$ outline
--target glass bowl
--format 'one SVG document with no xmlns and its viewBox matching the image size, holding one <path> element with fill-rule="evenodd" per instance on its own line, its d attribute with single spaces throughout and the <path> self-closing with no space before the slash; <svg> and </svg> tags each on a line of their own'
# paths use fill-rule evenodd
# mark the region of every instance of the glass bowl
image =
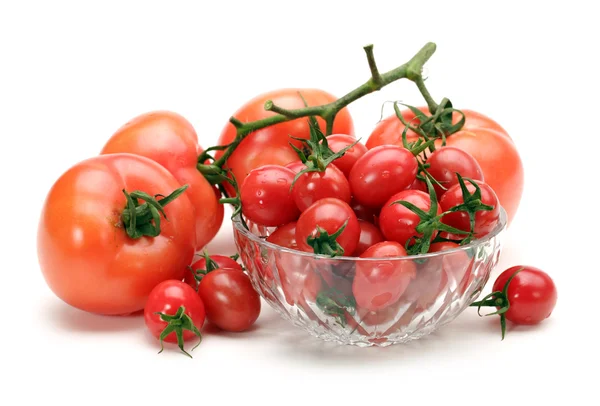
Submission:
<svg viewBox="0 0 600 406">
<path fill-rule="evenodd" d="M 416 256 L 380 258 L 330 257 L 288 249 L 265 241 L 266 237 L 274 230 L 247 222 L 247 230 L 239 217 L 233 219 L 234 239 L 242 260 L 257 291 L 281 316 L 318 338 L 343 344 L 362 346 L 385 346 L 417 339 L 431 333 L 456 318 L 481 292 L 499 258 L 501 250 L 501 237 L 506 227 L 507 219 L 505 211 L 501 210 L 500 220 L 494 230 L 484 237 L 460 247 L 440 252 Z M 354 276 L 374 267 L 378 273 L 394 272 L 397 276 L 393 284 L 380 285 L 372 284 L 363 277 L 354 282 Z"/>
</svg>

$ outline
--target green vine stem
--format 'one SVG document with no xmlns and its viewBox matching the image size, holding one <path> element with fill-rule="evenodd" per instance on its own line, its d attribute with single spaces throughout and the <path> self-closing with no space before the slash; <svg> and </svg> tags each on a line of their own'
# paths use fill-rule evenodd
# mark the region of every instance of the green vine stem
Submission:
<svg viewBox="0 0 600 406">
<path fill-rule="evenodd" d="M 309 106 L 298 109 L 288 110 L 276 105 L 270 99 L 265 102 L 265 110 L 275 112 L 275 115 L 259 120 L 245 123 L 234 117 L 229 120 L 236 128 L 236 136 L 232 143 L 224 147 L 212 148 L 224 151 L 222 156 L 216 160 L 209 155 L 207 149 L 198 159 L 198 170 L 213 184 L 222 183 L 224 174 L 223 166 L 242 140 L 251 133 L 266 127 L 300 118 L 312 116 L 320 116 L 326 123 L 326 135 L 331 135 L 336 115 L 345 107 L 364 96 L 379 90 L 388 85 L 400 79 L 407 78 L 415 83 L 426 101 L 430 110 L 434 115 L 437 105 L 426 88 L 422 75 L 423 67 L 436 50 L 436 45 L 430 42 L 426 44 L 406 63 L 385 73 L 380 73 L 374 58 L 373 45 L 369 45 L 364 47 L 371 75 L 368 81 L 335 101 L 330 103 L 318 106 Z M 206 164 L 207 159 L 213 162 Z"/>
</svg>

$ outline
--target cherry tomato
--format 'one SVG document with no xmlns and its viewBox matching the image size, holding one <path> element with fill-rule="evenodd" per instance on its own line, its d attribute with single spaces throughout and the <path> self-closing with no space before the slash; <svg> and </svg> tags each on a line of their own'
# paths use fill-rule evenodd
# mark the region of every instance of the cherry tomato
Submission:
<svg viewBox="0 0 600 406">
<path fill-rule="evenodd" d="M 299 161 L 294 161 L 284 166 L 289 169 L 290 169 L 296 174 L 300 172 L 304 169 L 306 168 L 306 166 L 303 162 L 298 160 Z"/>
<path fill-rule="evenodd" d="M 242 271 L 235 269 L 218 269 L 207 274 L 200 283 L 198 292 L 205 306 L 208 320 L 223 330 L 235 332 L 245 331 L 253 325 L 259 316 L 261 308 L 261 303 L 259 295 L 254 289 L 248 276 Z"/>
<path fill-rule="evenodd" d="M 357 305 L 365 309 L 374 311 L 385 308 L 397 301 L 407 288 L 411 280 L 415 278 L 416 270 L 413 262 L 406 260 L 389 260 L 384 257 L 399 257 L 408 255 L 403 246 L 395 242 L 385 241 L 372 246 L 363 253 L 359 258 L 375 258 L 368 261 L 358 261 L 356 265 L 356 272 L 353 283 L 353 291 Z"/>
<path fill-rule="evenodd" d="M 296 240 L 300 250 L 308 252 L 313 252 L 313 248 L 307 244 L 307 240 L 310 236 L 315 237 L 319 233 L 318 229 L 324 230 L 330 235 L 334 234 L 346 223 L 347 223 L 344 229 L 336 239 L 337 243 L 341 246 L 344 252 L 343 256 L 351 256 L 355 250 L 359 240 L 360 234 L 360 227 L 356 216 L 348 204 L 341 200 L 334 198 L 325 198 L 316 202 L 303 212 L 298 220 L 296 230 Z"/>
<path fill-rule="evenodd" d="M 438 182 L 445 188 L 443 189 L 435 183 L 433 185 L 437 195 L 438 199 L 451 187 L 458 184 L 457 172 L 463 177 L 481 181 L 484 180 L 480 166 L 474 158 L 463 150 L 453 147 L 442 147 L 433 152 L 428 158 L 426 163 L 430 165 L 427 170 L 433 177 Z"/>
<path fill-rule="evenodd" d="M 205 322 L 205 308 L 201 299 L 193 288 L 186 284 L 178 280 L 167 280 L 160 283 L 151 291 L 144 309 L 144 318 L 146 326 L 155 338 L 160 339 L 161 333 L 168 327 L 169 323 L 161 318 L 161 313 L 170 316 L 175 316 L 178 310 L 183 306 L 185 310 L 183 314 L 190 318 L 194 326 L 198 331 L 201 330 Z M 198 336 L 193 330 L 187 329 L 182 329 L 182 337 L 184 341 L 190 341 Z M 178 338 L 175 331 L 163 337 L 165 342 L 176 343 Z"/>
<path fill-rule="evenodd" d="M 406 189 L 413 183 L 416 177 L 418 166 L 416 158 L 407 149 L 395 146 L 380 146 L 370 150 L 357 160 L 350 173 L 349 180 L 352 192 L 356 201 L 368 207 L 381 207 L 393 194 Z"/>
<path fill-rule="evenodd" d="M 497 197 L 493 189 L 485 183 L 480 181 L 474 181 L 480 187 L 481 193 L 481 199 L 482 203 L 493 207 L 493 210 L 485 210 L 477 211 L 475 218 L 475 223 L 474 232 L 476 237 L 481 237 L 493 230 L 499 220 L 500 212 L 500 205 Z M 455 206 L 463 203 L 463 194 L 460 185 L 455 185 L 445 192 L 440 201 L 440 207 L 444 212 Z M 458 211 L 446 215 L 442 218 L 442 222 L 458 229 L 465 231 L 471 231 L 470 218 L 466 211 Z M 470 182 L 465 181 L 468 191 L 471 193 L 475 192 L 475 188 Z"/>
<path fill-rule="evenodd" d="M 160 234 L 155 237 L 144 236 L 139 238 L 131 238 L 126 231 L 131 223 L 124 224 L 124 213 L 128 200 L 123 192 L 143 191 L 151 196 L 160 195 L 166 196 L 181 186 L 169 171 L 154 161 L 141 156 L 129 154 L 108 154 L 91 158 L 74 165 L 57 180 L 49 192 L 44 203 L 38 230 L 38 257 L 42 273 L 51 290 L 61 299 L 72 306 L 93 313 L 116 315 L 129 314 L 143 309 L 151 290 L 162 281 L 170 279 L 183 280 L 185 267 L 191 263 L 195 252 L 195 231 L 194 210 L 185 192 L 164 207 L 167 220 L 160 221 Z M 137 231 L 142 224 L 138 222 Z"/>
<path fill-rule="evenodd" d="M 415 190 L 419 190 L 427 193 L 428 191 L 427 184 L 418 178 L 415 178 L 415 179 L 408 189 Z"/>
<path fill-rule="evenodd" d="M 313 273 L 314 263 L 311 258 L 306 257 L 293 253 L 281 251 L 275 254 L 276 269 L 285 300 L 290 305 L 294 305 L 303 303 L 304 297 L 304 286 L 311 273 Z"/>
<path fill-rule="evenodd" d="M 290 137 L 310 139 L 309 125 L 307 118 L 300 118 L 264 128 L 253 132 L 242 141 L 226 162 L 225 168 L 231 169 L 240 185 L 252 169 L 268 164 L 285 165 L 298 159 L 298 155 L 290 145 L 290 142 L 297 147 L 301 147 L 301 142 Z M 336 97 L 320 89 L 295 89 L 287 88 L 268 92 L 257 96 L 240 107 L 233 115 L 244 122 L 248 122 L 270 117 L 277 114 L 264 109 L 264 105 L 267 100 L 271 100 L 274 104 L 285 109 L 296 109 L 305 107 L 305 101 L 310 107 L 334 102 Z M 332 133 L 354 135 L 354 125 L 348 109 L 344 108 L 336 115 Z M 236 128 L 228 121 L 221 134 L 217 144 L 222 145 L 230 144 L 236 137 Z M 321 130 L 325 132 L 325 121 L 317 117 Z M 231 196 L 235 195 L 234 190 L 227 186 Z M 220 151 L 215 154 L 217 159 L 224 153 Z"/>
<path fill-rule="evenodd" d="M 203 151 L 199 145 L 196 133 L 190 122 L 177 113 L 166 111 L 154 111 L 135 117 L 116 131 L 103 147 L 101 154 L 124 153 L 131 153 L 149 158 L 164 166 L 179 182 L 180 186 L 185 184 L 189 186 L 185 193 L 192 204 L 195 219 L 196 239 L 195 250 L 199 250 L 212 240 L 222 225 L 224 213 L 223 205 L 219 203 L 220 194 L 216 188 L 210 184 L 196 168 L 198 155 Z"/>
<path fill-rule="evenodd" d="M 194 262 L 191 266 L 186 268 L 184 282 L 192 287 L 197 291 L 199 279 L 198 281 L 195 276 L 199 271 L 207 271 L 208 269 L 206 258 L 202 256 L 198 261 Z M 221 255 L 211 255 L 209 258 L 215 263 L 216 267 L 211 270 L 219 268 L 236 269 L 243 270 L 242 266 L 236 261 L 230 257 Z"/>
<path fill-rule="evenodd" d="M 276 165 L 266 165 L 252 170 L 242 185 L 240 193 L 243 213 L 249 220 L 260 225 L 267 226 L 276 226 L 296 220 L 300 213 L 295 204 L 291 194 L 290 189 L 295 175 L 293 171 L 287 168 Z"/>
<path fill-rule="evenodd" d="M 334 161 L 335 166 L 341 170 L 347 178 L 348 177 L 352 168 L 357 160 L 367 152 L 367 147 L 359 142 L 345 152 L 343 156 Z M 327 137 L 328 146 L 332 151 L 336 153 L 350 145 L 354 144 L 356 140 L 354 136 L 342 134 L 334 134 Z"/>
<path fill-rule="evenodd" d="M 286 224 L 279 227 L 272 233 L 267 237 L 267 241 L 280 246 L 292 249 L 299 249 L 296 240 L 296 222 L 292 222 L 287 224 Z"/>
<path fill-rule="evenodd" d="M 375 217 L 379 214 L 379 210 L 375 208 L 371 208 L 358 203 L 355 199 L 351 199 L 350 205 L 356 215 L 358 219 L 370 222 L 375 224 Z"/>
<path fill-rule="evenodd" d="M 372 223 L 361 220 L 359 220 L 360 231 L 360 235 L 358 244 L 354 252 L 353 256 L 359 256 L 365 251 L 372 246 L 385 240 L 379 229 L 374 225 Z"/>
<path fill-rule="evenodd" d="M 542 321 L 550 316 L 557 302 L 557 292 L 555 284 L 548 274 L 538 268 L 530 266 L 514 266 L 501 273 L 496 280 L 493 286 L 494 292 L 503 290 L 509 278 L 517 271 L 522 268 L 524 268 L 514 276 L 509 285 L 507 293 L 507 298 L 510 305 L 509 310 L 505 313 L 506 319 L 516 324 L 523 324 L 527 325 L 536 324 Z"/>
<path fill-rule="evenodd" d="M 351 196 L 349 183 L 343 173 L 334 165 L 331 164 L 326 167 L 325 172 L 310 172 L 302 174 L 296 181 L 292 190 L 292 195 L 298 209 L 302 212 L 318 200 L 329 197 L 334 197 L 350 204 Z"/>
<path fill-rule="evenodd" d="M 401 200 L 406 201 L 413 204 L 422 210 L 429 211 L 431 203 L 428 193 L 415 190 L 407 190 L 398 193 L 391 197 L 382 208 L 379 218 L 380 229 L 387 240 L 398 242 L 404 246 L 411 237 L 422 237 L 422 233 L 417 233 L 416 228 L 420 221 L 419 216 L 415 213 L 402 205 L 394 202 Z M 442 214 L 439 205 L 437 213 Z M 435 238 L 434 234 L 431 239 Z"/>
</svg>

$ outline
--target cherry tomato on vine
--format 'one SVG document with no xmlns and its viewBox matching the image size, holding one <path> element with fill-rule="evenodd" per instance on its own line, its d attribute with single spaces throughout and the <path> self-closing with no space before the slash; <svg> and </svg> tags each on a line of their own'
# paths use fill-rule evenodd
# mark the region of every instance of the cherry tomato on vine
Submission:
<svg viewBox="0 0 600 406">
<path fill-rule="evenodd" d="M 296 222 L 291 222 L 284 225 L 280 226 L 266 238 L 267 241 L 280 246 L 292 249 L 298 249 L 296 238 Z"/>
<path fill-rule="evenodd" d="M 267 127 L 253 132 L 242 141 L 226 162 L 225 169 L 231 169 L 240 185 L 252 169 L 268 164 L 284 165 L 298 160 L 298 156 L 291 146 L 290 142 L 301 149 L 301 143 L 289 137 L 309 139 L 309 126 L 307 118 L 300 118 Z M 315 106 L 334 102 L 336 97 L 320 89 L 295 89 L 290 88 L 276 90 L 261 94 L 250 100 L 238 109 L 233 116 L 244 122 L 249 122 L 273 116 L 277 113 L 265 110 L 264 106 L 266 101 L 270 100 L 276 105 L 285 109 L 296 109 L 305 107 L 305 101 L 308 106 Z M 354 135 L 354 125 L 348 109 L 344 108 L 336 115 L 332 133 Z M 218 145 L 228 145 L 236 138 L 236 128 L 229 121 L 222 131 L 218 141 Z M 318 116 L 317 120 L 322 131 L 325 132 L 325 122 Z M 236 194 L 228 184 L 226 187 L 231 196 Z M 223 152 L 219 151 L 215 156 L 216 160 L 222 156 Z"/>
<path fill-rule="evenodd" d="M 135 117 L 116 131 L 103 147 L 101 154 L 124 153 L 131 153 L 149 158 L 157 162 L 167 169 L 179 182 L 181 186 L 185 184 L 189 185 L 186 195 L 192 204 L 195 218 L 196 240 L 195 249 L 199 250 L 212 240 L 222 225 L 224 213 L 224 208 L 219 202 L 220 194 L 216 188 L 212 186 L 196 168 L 198 155 L 202 152 L 202 148 L 198 145 L 197 135 L 192 125 L 183 117 L 177 113 L 166 111 L 154 111 Z"/>
<path fill-rule="evenodd" d="M 415 179 L 408 189 L 415 190 L 419 190 L 424 192 L 428 192 L 427 186 L 425 182 L 424 182 L 418 178 L 415 178 Z"/>
<path fill-rule="evenodd" d="M 334 134 L 327 137 L 327 142 L 330 149 L 336 153 L 348 146 L 354 144 L 354 146 L 345 152 L 343 156 L 335 160 L 333 164 L 343 172 L 346 177 L 348 177 L 352 168 L 358 159 L 367 152 L 367 148 L 359 142 L 357 144 L 354 136 L 342 134 Z"/>
<path fill-rule="evenodd" d="M 359 256 L 365 251 L 372 246 L 380 242 L 384 241 L 384 237 L 378 227 L 371 223 L 363 220 L 359 219 L 360 233 L 359 241 L 357 246 L 353 254 L 355 256 Z"/>
<path fill-rule="evenodd" d="M 290 169 L 296 174 L 300 172 L 307 167 L 306 166 L 302 161 L 294 161 L 284 166 L 289 169 Z"/>
<path fill-rule="evenodd" d="M 242 209 L 243 213 L 248 219 L 257 224 L 265 226 L 276 226 L 296 220 L 300 213 L 295 204 L 292 196 L 290 190 L 295 174 L 292 170 L 278 165 L 266 165 L 252 170 L 242 185 L 240 189 Z"/>
<path fill-rule="evenodd" d="M 194 277 L 199 273 L 203 273 L 209 270 L 206 258 L 202 257 L 187 268 L 185 273 L 184 282 L 196 289 L 198 288 L 199 278 Z M 222 268 L 243 270 L 242 266 L 236 261 L 230 257 L 221 255 L 209 255 L 210 260 L 214 262 L 214 266 L 211 270 Z"/>
<path fill-rule="evenodd" d="M 259 295 L 254 289 L 248 276 L 242 271 L 235 269 L 218 269 L 207 274 L 202 280 L 199 286 L 198 293 L 205 306 L 207 319 L 222 330 L 237 332 L 245 331 L 253 325 L 259 316 L 261 308 L 261 303 Z"/>
<path fill-rule="evenodd" d="M 438 184 L 433 183 L 438 199 L 449 189 L 453 186 L 458 184 L 457 172 L 463 177 L 469 178 L 475 180 L 484 181 L 481 168 L 477 162 L 471 155 L 460 149 L 453 147 L 443 147 L 434 151 L 428 158 L 426 162 L 430 165 L 427 170 L 430 175 L 445 188 L 443 190 Z"/>
<path fill-rule="evenodd" d="M 178 343 L 180 348 L 189 357 L 182 344 L 195 338 L 201 338 L 200 331 L 204 325 L 206 314 L 204 304 L 194 289 L 179 280 L 167 280 L 160 283 L 151 291 L 144 309 L 144 319 L 147 327 L 153 336 L 161 341 L 161 349 L 163 341 L 171 343 Z"/>
<path fill-rule="evenodd" d="M 417 173 L 418 165 L 417 160 L 409 150 L 401 147 L 387 145 L 371 149 L 356 161 L 350 173 L 349 180 L 354 199 L 361 204 L 370 207 L 380 207 L 394 194 L 409 187 L 414 181 Z"/>
<path fill-rule="evenodd" d="M 404 260 L 389 260 L 384 257 L 399 257 L 407 255 L 405 248 L 396 242 L 384 241 L 372 246 L 363 253 L 359 258 L 382 258 L 377 261 L 358 261 L 356 265 L 356 272 L 353 282 L 353 292 L 358 306 L 368 310 L 375 311 L 389 306 L 398 300 L 408 286 L 411 280 L 415 278 L 416 274 L 414 263 Z"/>
<path fill-rule="evenodd" d="M 347 203 L 350 203 L 351 195 L 349 183 L 343 173 L 334 165 L 330 164 L 326 168 L 324 172 L 308 172 L 301 175 L 294 184 L 292 190 L 292 195 L 297 207 L 301 212 L 305 210 L 317 201 L 324 198 L 333 197 L 337 198 Z"/>
<path fill-rule="evenodd" d="M 325 233 L 331 236 L 338 232 L 345 223 L 345 227 L 341 233 L 334 241 L 324 242 L 319 242 L 320 254 L 330 255 L 330 251 L 335 251 L 340 254 L 339 249 L 343 250 L 343 256 L 351 256 L 355 250 L 359 240 L 360 234 L 360 227 L 356 216 L 348 204 L 341 200 L 334 198 L 325 198 L 316 202 L 303 212 L 297 222 L 296 231 L 296 241 L 300 250 L 308 252 L 314 252 L 314 247 L 309 245 L 307 241 L 309 237 L 316 238 L 320 241 Z M 322 251 L 325 244 L 329 247 Z"/>
</svg>

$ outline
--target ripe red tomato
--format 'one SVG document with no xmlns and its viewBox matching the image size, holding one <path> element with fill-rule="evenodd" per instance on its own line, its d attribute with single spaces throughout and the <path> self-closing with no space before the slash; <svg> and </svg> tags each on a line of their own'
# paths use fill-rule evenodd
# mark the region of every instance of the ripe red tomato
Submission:
<svg viewBox="0 0 600 406">
<path fill-rule="evenodd" d="M 343 173 L 334 165 L 331 164 L 326 167 L 325 172 L 310 172 L 302 174 L 296 181 L 292 190 L 292 195 L 298 209 L 302 212 L 319 200 L 329 197 L 334 197 L 350 204 L 351 196 L 349 183 Z"/>
<path fill-rule="evenodd" d="M 422 237 L 422 233 L 417 233 L 416 228 L 420 222 L 420 218 L 417 214 L 400 204 L 395 202 L 400 200 L 408 202 L 427 212 L 431 206 L 431 201 L 427 193 L 416 190 L 405 190 L 394 195 L 386 202 L 381 211 L 379 218 L 379 223 L 380 229 L 387 240 L 398 242 L 404 246 L 411 237 Z M 439 205 L 437 214 L 442 214 Z M 435 238 L 435 233 L 431 238 Z"/>
<path fill-rule="evenodd" d="M 252 170 L 243 183 L 240 191 L 243 214 L 254 223 L 265 226 L 276 226 L 296 220 L 300 214 L 293 199 L 290 189 L 295 175 L 293 171 L 287 168 L 277 165 L 266 165 Z"/>
<path fill-rule="evenodd" d="M 290 169 L 296 174 L 300 172 L 304 169 L 306 168 L 306 166 L 303 162 L 298 160 L 299 161 L 294 161 L 284 166 L 289 169 Z"/>
<path fill-rule="evenodd" d="M 208 267 L 207 262 L 204 256 L 197 261 L 193 263 L 190 267 L 186 267 L 184 282 L 192 287 L 197 291 L 199 280 L 194 276 L 199 272 L 207 271 Z M 230 257 L 221 255 L 211 255 L 209 258 L 215 263 L 216 267 L 211 270 L 219 268 L 224 269 L 234 269 L 243 270 L 242 266 L 236 261 Z"/>
<path fill-rule="evenodd" d="M 450 188 L 459 183 L 456 175 L 457 171 L 462 177 L 482 181 L 484 180 L 482 171 L 478 163 L 471 155 L 460 149 L 453 147 L 443 147 L 436 150 L 428 157 L 427 162 L 430 166 L 427 170 L 433 177 L 438 182 L 446 189 L 443 189 L 435 183 L 433 184 L 438 200 Z"/>
<path fill-rule="evenodd" d="M 365 206 L 359 203 L 355 199 L 351 199 L 350 205 L 359 220 L 362 220 L 374 223 L 376 218 L 379 213 L 379 209 Z"/>
<path fill-rule="evenodd" d="M 380 207 L 394 194 L 409 187 L 415 179 L 418 167 L 417 160 L 410 151 L 401 147 L 387 145 L 374 148 L 370 150 L 357 160 L 350 173 L 349 180 L 354 199 L 365 206 L 372 207 Z"/>
<path fill-rule="evenodd" d="M 415 179 L 408 189 L 415 190 L 419 190 L 428 193 L 428 189 L 426 183 L 419 179 L 420 178 L 415 178 Z"/>
<path fill-rule="evenodd" d="M 280 246 L 292 249 L 299 249 L 296 240 L 296 222 L 292 222 L 287 224 L 286 224 L 279 227 L 272 233 L 267 237 L 267 241 Z"/>
<path fill-rule="evenodd" d="M 276 269 L 285 300 L 290 305 L 295 305 L 303 302 L 304 298 L 304 286 L 311 273 L 313 273 L 314 263 L 311 258 L 306 257 L 293 253 L 281 251 L 275 254 Z"/>
<path fill-rule="evenodd" d="M 355 250 L 359 240 L 360 234 L 360 227 L 356 216 L 348 204 L 341 200 L 334 198 L 325 198 L 316 202 L 302 213 L 297 223 L 296 230 L 296 241 L 300 250 L 308 252 L 314 252 L 312 247 L 308 245 L 307 241 L 308 237 L 314 237 L 320 234 L 319 229 L 325 230 L 330 236 L 336 232 L 347 222 L 346 226 L 340 235 L 336 239 L 337 243 L 342 247 L 344 256 L 351 256 Z"/>
<path fill-rule="evenodd" d="M 353 254 L 355 256 L 359 256 L 365 251 L 372 246 L 385 240 L 378 227 L 371 223 L 363 220 L 359 219 L 360 233 L 359 241 L 357 246 Z"/>
<path fill-rule="evenodd" d="M 198 144 L 196 132 L 190 123 L 183 117 L 178 114 L 167 111 L 154 111 L 136 117 L 117 130 L 103 147 L 101 154 L 122 153 L 131 153 L 149 158 L 164 166 L 179 182 L 180 186 L 186 184 L 190 186 L 185 193 L 192 204 L 195 217 L 196 241 L 195 247 L 198 251 L 212 240 L 222 225 L 224 211 L 223 206 L 219 202 L 220 194 L 216 188 L 212 186 L 196 168 L 198 155 L 203 151 Z"/>
<path fill-rule="evenodd" d="M 41 215 L 38 232 L 38 256 L 41 270 L 51 290 L 61 299 L 72 306 L 92 313 L 118 315 L 129 314 L 143 309 L 151 290 L 162 281 L 170 279 L 183 279 L 185 267 L 191 263 L 195 250 L 195 232 L 193 208 L 185 192 L 163 208 L 168 219 L 160 222 L 161 233 L 157 236 L 132 239 L 125 230 L 130 224 L 123 224 L 123 214 L 127 201 L 124 191 L 143 191 L 152 196 L 159 194 L 166 196 L 182 185 L 162 166 L 147 158 L 130 154 L 112 154 L 97 156 L 74 165 L 57 180 L 48 193 Z"/>
<path fill-rule="evenodd" d="M 261 303 L 259 295 L 254 289 L 248 276 L 243 271 L 227 269 L 218 269 L 207 274 L 200 283 L 198 292 L 205 306 L 208 320 L 223 330 L 235 332 L 245 331 L 253 325 L 259 316 L 261 308 Z"/>
<path fill-rule="evenodd" d="M 411 280 L 415 278 L 416 270 L 413 262 L 405 260 L 389 260 L 384 257 L 399 257 L 407 255 L 406 250 L 398 242 L 384 241 L 372 246 L 363 253 L 359 258 L 375 258 L 368 261 L 358 261 L 356 265 L 356 272 L 353 282 L 353 291 L 357 305 L 365 309 L 375 311 L 389 306 L 397 301 L 407 288 Z"/>
<path fill-rule="evenodd" d="M 461 109 L 466 117 L 466 122 L 462 130 L 447 137 L 447 145 L 458 148 L 468 153 L 479 163 L 486 183 L 493 188 L 507 213 L 509 224 L 516 214 L 522 195 L 524 180 L 524 173 L 521 159 L 514 143 L 503 128 L 499 124 L 487 117 L 474 111 Z M 382 145 L 394 145 L 403 146 L 401 137 L 404 126 L 394 114 L 378 124 L 365 145 L 370 149 Z M 407 109 L 401 114 L 410 121 L 415 115 Z M 407 131 L 408 141 L 414 141 L 416 135 L 411 131 Z M 461 117 L 456 113 L 454 117 L 455 122 Z M 438 149 L 441 144 L 441 139 L 436 142 Z M 412 122 L 418 125 L 418 120 Z M 427 112 L 426 108 L 420 109 Z"/>
<path fill-rule="evenodd" d="M 290 142 L 300 148 L 302 143 L 289 137 L 310 139 L 308 118 L 301 118 L 271 126 L 255 131 L 245 138 L 229 158 L 225 167 L 231 169 L 237 180 L 241 184 L 252 169 L 268 164 L 285 165 L 298 159 L 296 152 L 290 147 Z M 334 102 L 336 97 L 322 90 L 316 89 L 281 89 L 262 94 L 250 100 L 236 111 L 233 116 L 245 122 L 249 122 L 270 117 L 276 114 L 264 109 L 264 105 L 267 100 L 271 100 L 274 104 L 285 109 L 296 109 L 305 107 L 304 99 L 310 107 Z M 354 125 L 348 109 L 344 108 L 336 116 L 333 128 L 333 133 L 354 135 Z M 236 128 L 228 122 L 222 132 L 218 141 L 218 145 L 226 145 L 231 143 L 236 135 Z M 325 133 L 325 123 L 321 118 L 317 118 L 321 130 Z M 216 153 L 216 159 L 223 155 L 221 151 Z M 236 194 L 228 186 L 231 195 Z"/>
<path fill-rule="evenodd" d="M 190 329 L 182 329 L 180 334 L 184 342 L 189 341 L 200 336 L 200 331 L 204 324 L 206 314 L 204 304 L 194 289 L 188 285 L 178 280 L 167 280 L 160 283 L 151 291 L 144 309 L 144 318 L 146 326 L 155 338 L 160 339 L 161 335 L 169 325 L 176 325 L 164 320 L 161 314 L 174 317 L 183 305 L 184 311 L 178 320 L 180 321 L 187 317 L 191 320 Z M 176 327 L 173 331 L 165 336 L 162 341 L 173 343 L 178 342 L 178 332 Z M 183 343 L 180 347 L 183 352 L 189 355 L 183 348 Z"/>
<path fill-rule="evenodd" d="M 359 142 L 345 152 L 343 156 L 335 160 L 333 164 L 343 172 L 346 177 L 348 177 L 352 168 L 357 160 L 367 152 L 367 147 Z M 354 136 L 343 134 L 334 134 L 327 137 L 328 146 L 332 151 L 336 153 L 350 145 L 354 144 L 356 140 Z"/>
<path fill-rule="evenodd" d="M 481 199 L 482 203 L 493 207 L 493 210 L 482 210 L 477 212 L 475 216 L 475 223 L 474 232 L 476 237 L 481 237 L 493 230 L 498 222 L 500 214 L 500 207 L 498 198 L 491 187 L 485 183 L 480 181 L 474 181 L 480 187 L 481 193 Z M 464 231 L 471 231 L 470 218 L 466 211 L 459 211 L 444 215 L 442 219 L 443 223 Z M 454 185 L 444 194 L 440 200 L 440 206 L 442 211 L 446 211 L 453 207 L 463 203 L 463 194 L 460 185 Z M 470 193 L 475 192 L 475 188 L 470 182 L 465 181 L 466 187 Z"/>
<path fill-rule="evenodd" d="M 509 310 L 505 313 L 506 319 L 514 323 L 527 325 L 536 324 L 542 321 L 550 316 L 557 302 L 557 292 L 555 284 L 548 274 L 538 268 L 527 266 L 514 266 L 501 273 L 496 280 L 493 286 L 494 292 L 503 290 L 509 278 L 519 269 L 523 268 L 511 281 L 507 293 L 507 298 L 510 305 Z"/>
</svg>

